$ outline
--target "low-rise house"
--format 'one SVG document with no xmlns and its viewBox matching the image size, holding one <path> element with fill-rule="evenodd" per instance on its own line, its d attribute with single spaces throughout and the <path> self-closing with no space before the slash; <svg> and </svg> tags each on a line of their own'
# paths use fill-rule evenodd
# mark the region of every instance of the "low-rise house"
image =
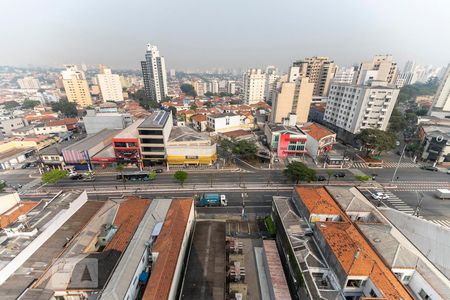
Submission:
<svg viewBox="0 0 450 300">
<path fill-rule="evenodd" d="M 217 148 L 215 143 L 213 143 L 207 135 L 199 133 L 188 127 L 180 126 L 173 127 L 165 147 L 166 147 L 167 161 L 168 165 L 211 165 L 217 160 Z"/>
<path fill-rule="evenodd" d="M 30 135 L 33 135 L 35 132 L 34 127 L 33 125 L 30 125 L 14 129 L 11 131 L 12 135 L 13 136 L 17 136 L 22 137 Z"/>
<path fill-rule="evenodd" d="M 306 148 L 310 156 L 315 160 L 319 157 L 326 154 L 332 150 L 333 146 L 336 142 L 336 133 L 328 129 L 323 126 L 316 123 L 305 123 L 301 128 L 303 132 L 307 135 L 307 139 Z"/>
<path fill-rule="evenodd" d="M 207 126 L 208 130 L 215 132 L 223 132 L 235 130 L 241 128 L 241 116 L 237 115 L 233 113 L 221 113 L 223 114 L 218 114 L 208 115 L 207 118 Z"/>
<path fill-rule="evenodd" d="M 423 151 L 421 157 L 424 160 L 433 163 L 441 165 L 446 167 L 450 166 L 450 125 L 422 125 L 419 130 L 419 136 L 421 139 L 421 143 L 423 147 Z"/>
<path fill-rule="evenodd" d="M 191 121 L 192 119 L 192 125 L 194 129 L 201 132 L 206 131 L 207 127 L 207 116 L 203 114 L 198 114 L 193 116 L 192 115 Z"/>
<path fill-rule="evenodd" d="M 300 156 L 304 156 L 307 152 L 306 148 L 307 140 L 307 136 L 302 130 L 295 126 L 291 126 L 279 125 L 270 123 L 266 123 L 264 128 L 264 132 L 266 137 L 267 143 L 270 149 L 278 158 L 283 159 L 290 157 Z"/>
</svg>

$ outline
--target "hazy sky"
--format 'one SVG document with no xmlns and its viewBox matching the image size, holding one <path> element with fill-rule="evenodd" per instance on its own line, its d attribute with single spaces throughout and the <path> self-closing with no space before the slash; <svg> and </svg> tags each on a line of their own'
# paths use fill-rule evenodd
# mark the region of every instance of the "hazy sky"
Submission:
<svg viewBox="0 0 450 300">
<path fill-rule="evenodd" d="M 391 53 L 401 64 L 410 59 L 424 64 L 443 65 L 450 62 L 450 0 L 444 0 L 224 0 L 130 0 L 126 1 L 110 0 L 0 0 L 0 65 L 13 65 L 60 66 L 67 63 L 106 64 L 114 68 L 139 68 L 139 62 L 143 57 L 147 42 L 157 45 L 166 60 L 167 68 L 190 69 L 263 67 L 269 63 L 285 70 L 294 59 L 315 55 L 329 56 L 341 65 L 348 65 L 371 58 L 376 53 Z"/>
</svg>

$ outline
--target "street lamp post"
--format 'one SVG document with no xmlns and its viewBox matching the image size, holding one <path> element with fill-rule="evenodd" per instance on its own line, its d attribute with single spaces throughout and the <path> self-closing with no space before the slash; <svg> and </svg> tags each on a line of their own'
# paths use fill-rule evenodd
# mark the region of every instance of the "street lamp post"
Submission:
<svg viewBox="0 0 450 300">
<path fill-rule="evenodd" d="M 403 149 L 398 162 L 394 172 L 393 176 L 391 180 L 392 183 L 396 177 L 397 172 L 399 168 L 400 164 L 405 152 L 407 145 L 406 143 Z"/>
</svg>

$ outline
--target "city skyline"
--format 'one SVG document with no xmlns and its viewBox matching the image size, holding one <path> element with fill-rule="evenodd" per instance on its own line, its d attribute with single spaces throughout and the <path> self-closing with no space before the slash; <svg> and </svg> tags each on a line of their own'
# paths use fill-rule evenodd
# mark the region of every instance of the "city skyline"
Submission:
<svg viewBox="0 0 450 300">
<path fill-rule="evenodd" d="M 304 3 L 289 1 L 274 7 L 256 1 L 236 2 L 227 2 L 227 6 L 200 0 L 196 4 L 180 2 L 163 3 L 136 1 L 127 8 L 117 2 L 97 1 L 89 4 L 91 9 L 72 1 L 50 7 L 50 1 L 27 1 L 3 3 L 2 7 L 5 17 L 0 20 L 0 33 L 5 46 L 0 51 L 0 65 L 27 66 L 49 66 L 56 67 L 71 63 L 92 65 L 105 64 L 114 69 L 138 69 L 142 54 L 147 43 L 157 45 L 168 61 L 167 69 L 192 69 L 205 70 L 213 68 L 237 69 L 275 65 L 285 72 L 293 60 L 309 56 L 327 56 L 341 66 L 349 66 L 371 58 L 374 54 L 392 54 L 401 66 L 408 60 L 414 60 L 421 64 L 431 64 L 438 67 L 447 65 L 449 58 L 446 50 L 450 44 L 450 37 L 438 34 L 439 28 L 450 28 L 450 20 L 444 16 L 450 5 L 443 1 L 433 1 L 433 5 L 424 1 L 385 1 L 369 2 L 353 1 L 317 3 Z M 147 17 L 144 9 L 136 9 L 145 6 L 160 13 Z M 234 14 L 237 4 L 243 13 Z M 45 19 L 36 11 L 45 10 Z M 302 11 L 318 13 L 298 14 Z M 249 21 L 253 22 L 252 26 L 245 26 Z M 111 15 L 122 16 L 119 20 Z M 27 30 L 32 25 L 34 30 Z"/>
</svg>

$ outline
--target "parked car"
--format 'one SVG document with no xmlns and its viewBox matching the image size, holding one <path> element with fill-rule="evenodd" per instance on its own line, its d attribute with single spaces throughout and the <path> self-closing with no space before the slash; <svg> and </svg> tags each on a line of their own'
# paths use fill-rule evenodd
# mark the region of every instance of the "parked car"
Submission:
<svg viewBox="0 0 450 300">
<path fill-rule="evenodd" d="M 156 171 L 154 172 L 159 173 L 163 173 L 163 169 L 161 168 L 159 168 L 154 170 Z"/>
<path fill-rule="evenodd" d="M 385 200 L 389 199 L 389 196 L 386 194 L 381 192 L 377 192 L 375 193 L 371 193 L 371 197 L 376 200 Z"/>
<path fill-rule="evenodd" d="M 78 180 L 83 178 L 83 175 L 81 174 L 75 174 L 73 175 L 72 175 L 69 177 L 73 180 Z"/>
<path fill-rule="evenodd" d="M 318 175 L 317 177 L 317 181 L 326 181 L 326 177 L 322 175 Z"/>
<path fill-rule="evenodd" d="M 345 177 L 345 173 L 343 172 L 336 172 L 335 174 L 334 172 L 334 177 L 337 178 L 341 178 Z"/>
<path fill-rule="evenodd" d="M 431 166 L 421 166 L 420 168 L 424 170 L 437 172 L 438 170 L 438 168 Z"/>
<path fill-rule="evenodd" d="M 30 167 L 31 165 L 31 163 L 29 162 L 25 163 L 21 166 L 21 169 L 25 169 Z"/>
</svg>

